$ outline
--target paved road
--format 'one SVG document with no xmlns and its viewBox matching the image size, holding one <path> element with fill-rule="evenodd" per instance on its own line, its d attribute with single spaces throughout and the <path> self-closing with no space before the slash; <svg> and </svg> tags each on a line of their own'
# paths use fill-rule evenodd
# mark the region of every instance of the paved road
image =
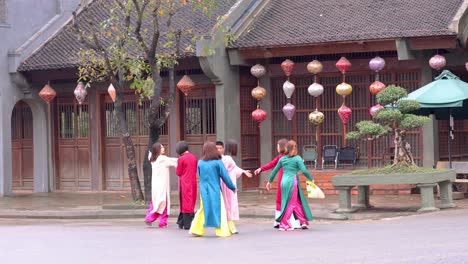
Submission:
<svg viewBox="0 0 468 264">
<path fill-rule="evenodd" d="M 176 229 L 174 224 L 167 229 L 149 228 L 145 227 L 140 220 L 114 220 L 108 221 L 72 220 L 0 220 L 0 263 L 56 264 L 94 263 L 180 263 L 184 261 L 191 263 L 371 263 L 468 263 L 468 210 L 450 210 L 435 213 L 376 221 L 344 222 L 315 221 L 310 230 L 298 230 L 290 232 L 280 232 L 271 228 L 270 221 L 262 220 L 243 220 L 238 225 L 240 234 L 224 239 L 215 237 L 212 229 L 205 238 L 193 237 L 184 232 Z"/>
</svg>

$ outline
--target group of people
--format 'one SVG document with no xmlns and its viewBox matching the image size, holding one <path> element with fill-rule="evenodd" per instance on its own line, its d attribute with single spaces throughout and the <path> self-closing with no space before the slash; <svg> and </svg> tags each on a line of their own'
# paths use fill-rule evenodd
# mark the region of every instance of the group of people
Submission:
<svg viewBox="0 0 468 264">
<path fill-rule="evenodd" d="M 188 144 L 184 141 L 178 142 L 175 149 L 180 158 L 173 158 L 166 156 L 164 146 L 159 143 L 154 143 L 148 157 L 152 166 L 152 198 L 145 219 L 146 224 L 150 225 L 159 218 L 159 227 L 164 229 L 168 226 L 167 221 L 170 210 L 170 177 L 169 168 L 174 166 L 179 177 L 179 189 L 180 211 L 177 221 L 179 228 L 187 230 L 195 236 L 203 236 L 207 227 L 214 227 L 217 236 L 226 237 L 238 233 L 234 222 L 239 220 L 239 213 L 236 182 L 238 178 L 244 175 L 252 178 L 252 173 L 237 166 L 233 158 L 237 156 L 238 148 L 237 142 L 233 140 L 228 140 L 225 145 L 222 141 L 212 142 L 205 142 L 202 149 L 202 156 L 200 160 L 193 154 L 189 150 Z M 277 177 L 279 186 L 276 199 L 275 227 L 282 231 L 293 230 L 298 228 L 307 229 L 312 216 L 304 194 L 301 190 L 298 172 L 301 171 L 309 180 L 313 181 L 302 160 L 297 154 L 297 143 L 291 140 L 282 139 L 277 142 L 278 156 L 269 163 L 254 171 L 255 175 L 267 170 L 273 169 L 266 187 L 270 191 L 273 180 Z M 195 212 L 195 206 L 197 195 L 197 174 L 199 178 L 200 208 Z"/>
</svg>

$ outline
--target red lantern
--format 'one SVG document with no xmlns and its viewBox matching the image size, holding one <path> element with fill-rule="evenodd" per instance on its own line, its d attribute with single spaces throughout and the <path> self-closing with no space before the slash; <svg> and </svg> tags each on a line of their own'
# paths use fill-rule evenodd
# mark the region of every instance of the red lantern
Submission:
<svg viewBox="0 0 468 264">
<path fill-rule="evenodd" d="M 74 94 L 76 98 L 80 105 L 81 105 L 84 100 L 85 100 L 87 93 L 86 89 L 85 88 L 85 84 L 84 86 L 83 82 L 79 82 L 77 86 L 74 91 Z"/>
<path fill-rule="evenodd" d="M 48 84 L 46 84 L 41 90 L 39 93 L 39 96 L 48 104 L 56 97 L 56 93 L 54 89 Z"/>
<path fill-rule="evenodd" d="M 351 64 L 348 59 L 344 58 L 346 57 L 341 57 L 336 64 L 337 69 L 343 74 L 344 74 L 350 69 L 351 65 Z"/>
<path fill-rule="evenodd" d="M 343 104 L 338 110 L 338 112 L 339 116 L 342 121 L 343 124 L 347 124 L 351 115 L 352 111 L 350 108 Z"/>
<path fill-rule="evenodd" d="M 116 100 L 116 91 L 113 85 L 112 86 L 112 82 L 108 88 L 108 92 L 113 102 L 117 101 Z"/>
<path fill-rule="evenodd" d="M 287 59 L 281 63 L 281 67 L 285 74 L 285 75 L 289 77 L 291 74 L 293 70 L 295 64 L 294 63 L 294 62 L 288 59 Z"/>
<path fill-rule="evenodd" d="M 263 122 L 267 117 L 267 113 L 263 110 L 259 108 L 258 108 L 252 112 L 252 119 L 259 123 Z"/>
<path fill-rule="evenodd" d="M 386 87 L 385 84 L 379 81 L 375 81 L 370 85 L 369 90 L 371 94 L 375 95 L 382 91 Z"/>
<path fill-rule="evenodd" d="M 185 95 L 186 97 L 190 91 L 195 87 L 195 83 L 192 80 L 188 75 L 184 75 L 181 80 L 177 83 L 177 88 L 182 91 Z"/>
</svg>

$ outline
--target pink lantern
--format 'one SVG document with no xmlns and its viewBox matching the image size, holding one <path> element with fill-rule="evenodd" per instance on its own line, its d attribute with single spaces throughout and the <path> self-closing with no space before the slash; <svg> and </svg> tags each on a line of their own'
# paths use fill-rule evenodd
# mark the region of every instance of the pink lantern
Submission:
<svg viewBox="0 0 468 264">
<path fill-rule="evenodd" d="M 371 116 L 374 116 L 377 111 L 384 108 L 382 105 L 378 104 L 374 106 L 372 106 L 369 110 L 369 112 Z"/>
<path fill-rule="evenodd" d="M 445 67 L 446 63 L 446 59 L 442 56 L 437 54 L 438 55 L 434 55 L 429 61 L 429 64 L 431 68 L 438 70 L 440 70 Z"/>
<path fill-rule="evenodd" d="M 344 58 L 346 57 L 341 57 L 336 64 L 337 69 L 343 74 L 344 74 L 350 69 L 351 65 L 351 64 L 348 59 Z"/>
<path fill-rule="evenodd" d="M 39 96 L 48 104 L 56 97 L 56 93 L 54 89 L 48 84 L 46 84 L 41 90 L 39 93 Z"/>
<path fill-rule="evenodd" d="M 350 108 L 343 104 L 338 110 L 337 113 L 338 111 L 339 116 L 342 121 L 343 124 L 347 124 L 351 115 L 352 111 Z"/>
<path fill-rule="evenodd" d="M 294 62 L 288 59 L 287 59 L 281 63 L 281 67 L 287 77 L 291 76 L 291 74 L 293 70 L 295 64 L 294 63 Z"/>
<path fill-rule="evenodd" d="M 176 86 L 181 91 L 187 96 L 191 90 L 195 87 L 195 83 L 192 80 L 188 75 L 184 75 L 179 81 Z"/>
<path fill-rule="evenodd" d="M 293 117 L 295 113 L 296 108 L 295 107 L 293 104 L 287 103 L 282 109 L 282 110 L 284 114 L 288 120 L 292 120 Z"/>
<path fill-rule="evenodd" d="M 87 94 L 87 92 L 85 88 L 85 84 L 84 86 L 83 82 L 79 82 L 77 86 L 74 91 L 74 94 L 80 106 L 85 99 Z"/>
<path fill-rule="evenodd" d="M 108 88 L 108 92 L 113 102 L 115 102 L 116 98 L 116 91 L 113 85 L 112 86 L 112 82 Z"/>
<path fill-rule="evenodd" d="M 465 62 L 465 67 L 468 72 L 468 61 L 466 64 Z"/>
<path fill-rule="evenodd" d="M 385 60 L 382 58 L 378 56 L 376 56 L 376 57 L 370 60 L 369 64 L 369 68 L 373 71 L 378 72 L 382 70 L 384 68 L 385 64 Z"/>
<path fill-rule="evenodd" d="M 263 110 L 259 108 L 257 108 L 257 109 L 253 111 L 251 115 L 252 115 L 252 119 L 259 123 L 263 122 L 267 117 L 267 113 Z"/>
</svg>

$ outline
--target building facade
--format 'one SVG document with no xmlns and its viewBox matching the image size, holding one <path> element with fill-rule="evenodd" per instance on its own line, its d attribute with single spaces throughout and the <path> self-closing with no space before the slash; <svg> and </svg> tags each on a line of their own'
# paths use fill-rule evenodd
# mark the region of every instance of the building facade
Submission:
<svg viewBox="0 0 468 264">
<path fill-rule="evenodd" d="M 177 79 L 188 73 L 197 86 L 187 97 L 179 93 L 168 120 L 163 129 L 160 140 L 174 156 L 175 143 L 179 140 L 188 140 L 193 153 L 200 157 L 202 142 L 234 138 L 240 142 L 241 150 L 239 161 L 244 169 L 255 169 L 274 158 L 276 141 L 283 137 L 296 140 L 299 146 L 314 144 L 320 148 L 325 145 L 352 146 L 359 150 L 358 167 L 375 167 L 384 165 L 392 144 L 390 138 L 382 138 L 374 142 L 348 142 L 344 140 L 343 126 L 336 112 L 341 103 L 341 97 L 334 92 L 342 77 L 334 65 L 340 57 L 345 57 L 353 64 L 345 79 L 353 86 L 353 93 L 347 98 L 347 104 L 353 111 L 347 130 L 352 130 L 357 121 L 372 119 L 368 112 L 375 101 L 368 88 L 376 76 L 368 67 L 368 61 L 378 55 L 386 60 L 386 65 L 379 78 L 386 84 L 397 84 L 412 91 L 431 81 L 438 73 L 429 67 L 428 60 L 438 52 L 447 58 L 447 68 L 466 81 L 468 77 L 464 64 L 468 59 L 466 48 L 466 15 L 467 1 L 458 0 L 438 1 L 431 6 L 425 5 L 423 0 L 393 3 L 375 3 L 369 0 L 353 1 L 344 6 L 341 0 L 322 3 L 298 0 L 249 0 L 221 1 L 216 14 L 225 16 L 224 22 L 236 39 L 227 48 L 216 44 L 224 40 L 224 33 L 211 28 L 213 23 L 208 23 L 207 36 L 196 43 L 197 51 L 196 56 L 184 59 L 177 68 Z M 103 83 L 88 90 L 87 100 L 80 106 L 72 94 L 76 84 L 77 61 L 74 56 L 81 46 L 73 37 L 67 22 L 77 1 L 58 1 L 52 6 L 43 5 L 39 7 L 55 10 L 41 22 L 35 21 L 44 30 L 36 35 L 22 31 L 29 25 L 7 19 L 1 29 L 18 40 L 9 46 L 0 46 L 10 60 L 1 69 L 4 81 L 1 92 L 1 118 L 0 145 L 2 152 L 0 179 L 0 195 L 6 195 L 16 190 L 52 191 L 56 190 L 79 191 L 121 191 L 129 188 L 125 156 L 117 127 L 112 103 L 106 91 L 108 84 Z M 433 119 L 431 123 L 410 133 L 410 142 L 418 165 L 433 166 L 438 160 L 447 158 L 447 122 Z M 137 160 L 141 166 L 148 140 L 148 131 L 145 121 L 149 102 L 139 103 L 134 91 L 129 91 L 124 97 L 125 116 L 137 151 Z M 286 100 L 281 87 L 286 78 L 279 65 L 287 58 L 297 64 L 290 79 L 297 87 L 290 101 L 296 106 L 296 114 L 290 122 L 286 119 L 281 110 Z M 315 59 L 320 60 L 324 67 L 317 80 L 326 89 L 317 104 L 307 92 L 307 88 L 313 81 L 313 76 L 307 72 L 307 63 Z M 455 123 L 455 157 L 461 160 L 468 158 L 468 123 L 462 120 Z M 257 104 L 249 92 L 258 84 L 266 88 L 267 96 L 261 102 L 261 108 L 267 112 L 268 118 L 259 125 L 250 117 Z M 50 105 L 46 105 L 36 94 L 48 81 L 58 94 Z M 331 188 L 330 177 L 340 171 L 324 170 L 313 171 L 317 181 L 326 189 Z M 265 174 L 251 178 L 242 178 L 240 184 L 245 190 L 262 186 L 268 175 Z M 307 115 L 318 107 L 325 115 L 325 121 L 319 130 L 307 121 Z M 258 81 L 250 73 L 250 67 L 258 63 L 266 67 L 268 73 Z M 204 47 L 216 47 L 214 55 L 204 56 Z M 25 10 L 20 6 L 10 4 L 6 10 Z M 23 37 L 14 35 L 20 28 L 23 33 Z M 176 181 L 172 180 L 173 188 L 177 188 Z"/>
</svg>

